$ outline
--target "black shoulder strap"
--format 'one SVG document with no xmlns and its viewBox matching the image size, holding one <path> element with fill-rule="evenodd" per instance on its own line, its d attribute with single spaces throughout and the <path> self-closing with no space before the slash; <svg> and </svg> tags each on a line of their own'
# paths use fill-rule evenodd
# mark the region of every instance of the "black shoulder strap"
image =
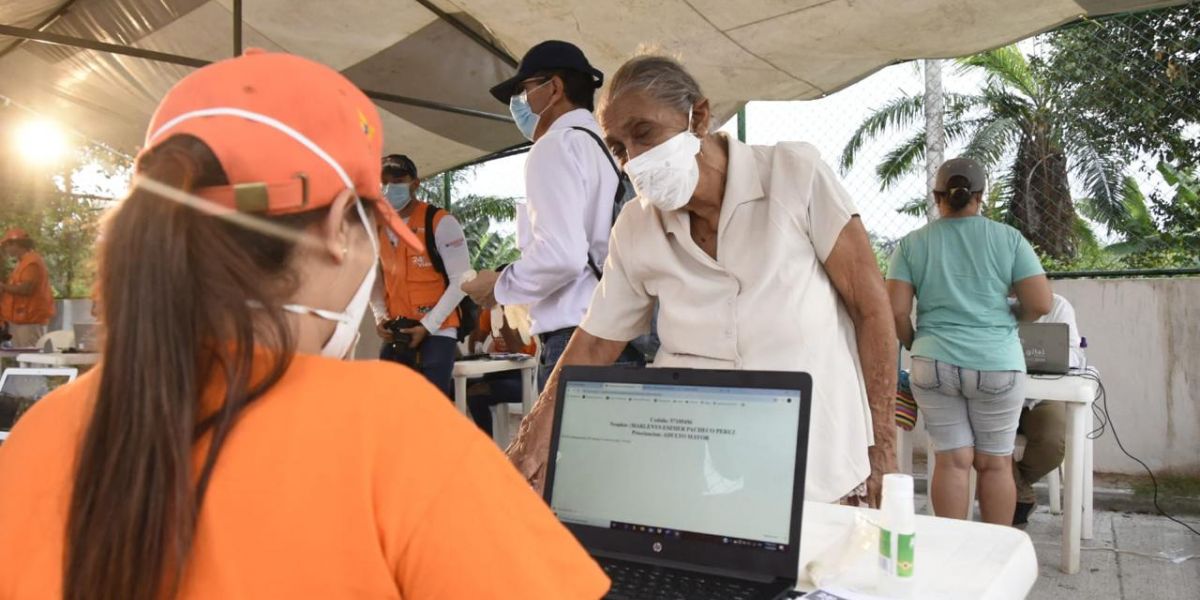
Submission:
<svg viewBox="0 0 1200 600">
<path fill-rule="evenodd" d="M 590 136 L 600 147 L 604 155 L 608 160 L 616 173 L 620 180 L 622 177 L 622 172 L 615 162 L 608 148 L 601 138 L 594 132 L 590 129 L 579 126 L 573 126 L 572 129 L 584 132 Z"/>
<path fill-rule="evenodd" d="M 438 213 L 441 209 L 432 205 L 427 205 L 425 213 L 424 234 L 426 250 L 436 271 L 441 274 L 446 286 L 450 285 L 449 278 L 445 268 L 443 260 L 437 248 L 434 227 L 434 220 Z"/>
<path fill-rule="evenodd" d="M 624 177 L 623 173 L 616 164 L 608 148 L 600 137 L 594 132 L 587 128 L 579 126 L 573 126 L 572 129 L 584 132 L 590 136 L 600 147 L 604 156 L 608 159 L 618 178 L 618 184 L 614 198 L 614 206 L 619 200 L 623 195 L 621 181 Z M 597 279 L 602 279 L 602 272 L 595 262 L 589 252 L 587 258 L 587 263 L 589 268 Z"/>
</svg>

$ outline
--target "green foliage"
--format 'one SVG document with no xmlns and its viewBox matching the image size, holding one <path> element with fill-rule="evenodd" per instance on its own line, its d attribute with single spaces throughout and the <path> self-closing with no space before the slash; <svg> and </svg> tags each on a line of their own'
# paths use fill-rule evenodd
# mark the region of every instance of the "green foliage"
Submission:
<svg viewBox="0 0 1200 600">
<path fill-rule="evenodd" d="M 1045 77 L 1066 106 L 1071 107 L 1075 127 L 1086 132 L 1088 138 L 1095 141 L 1098 152 L 1132 158 L 1139 153 L 1148 153 L 1155 159 L 1188 166 L 1200 162 L 1200 139 L 1186 131 L 1200 121 L 1200 9 L 1200 3 L 1191 2 L 1178 7 L 1088 21 L 1050 33 L 1045 38 L 1049 48 L 1045 63 Z"/>
<path fill-rule="evenodd" d="M 9 200 L 4 211 L 0 211 L 0 230 L 6 230 L 10 227 L 20 227 L 26 230 L 35 241 L 36 251 L 44 257 L 56 296 L 64 298 L 81 298 L 90 296 L 94 275 L 93 254 L 101 209 L 95 200 L 77 198 L 56 192 L 27 200 Z M 8 264 L 5 273 L 14 265 Z"/>
<path fill-rule="evenodd" d="M 458 193 L 473 173 L 473 167 L 447 172 L 422 181 L 419 195 L 436 206 L 446 208 L 448 192 L 450 210 L 463 226 L 469 249 L 472 267 L 477 270 L 492 269 L 519 259 L 520 253 L 516 246 L 515 235 L 494 230 L 495 223 L 514 221 L 516 214 L 515 199 L 508 197 L 469 195 L 463 196 Z"/>
</svg>

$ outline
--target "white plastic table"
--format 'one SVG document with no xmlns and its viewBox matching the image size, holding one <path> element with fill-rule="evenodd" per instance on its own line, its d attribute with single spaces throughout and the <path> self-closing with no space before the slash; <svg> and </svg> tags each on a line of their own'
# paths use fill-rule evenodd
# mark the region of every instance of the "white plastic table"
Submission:
<svg viewBox="0 0 1200 600">
<path fill-rule="evenodd" d="M 1001 600 L 1025 598 L 1035 583 L 1038 573 L 1035 549 L 1028 535 L 1015 528 L 919 515 L 916 522 L 915 590 L 912 597 L 927 600 L 958 599 Z M 805 502 L 800 553 L 800 580 L 796 590 L 811 591 L 813 586 L 806 573 L 806 566 L 814 560 L 827 559 L 852 530 L 856 514 L 862 514 L 875 523 L 879 521 L 877 510 Z M 842 586 L 869 593 L 875 574 L 875 556 L 871 552 L 849 573 L 837 581 Z"/>
<path fill-rule="evenodd" d="M 468 414 L 467 401 L 467 387 L 468 379 L 481 377 L 485 374 L 520 370 L 522 375 L 522 402 L 524 413 L 528 413 L 536 400 L 537 394 L 536 376 L 538 363 L 533 357 L 520 360 L 486 360 L 456 361 L 453 372 L 455 391 L 455 402 L 458 410 L 464 414 Z M 507 413 L 503 410 L 497 410 L 499 417 L 493 420 L 493 438 L 503 447 L 507 442 L 509 436 Z M 500 405 L 500 409 L 505 409 L 506 405 Z"/>
<path fill-rule="evenodd" d="M 1061 570 L 1069 574 L 1079 573 L 1080 565 L 1080 553 L 1081 539 L 1093 539 L 1093 441 L 1088 435 L 1093 427 L 1093 414 L 1091 408 L 1099 389 L 1099 383 L 1076 373 L 1063 376 L 1027 375 L 1025 397 L 1038 400 L 1064 402 L 1066 410 L 1067 426 L 1064 483 L 1064 501 Z M 1095 369 L 1088 369 L 1092 375 L 1096 377 Z"/>
<path fill-rule="evenodd" d="M 33 365 L 53 367 L 90 367 L 99 362 L 101 354 L 97 353 L 24 353 L 16 356 L 16 361 L 23 365 Z"/>
</svg>

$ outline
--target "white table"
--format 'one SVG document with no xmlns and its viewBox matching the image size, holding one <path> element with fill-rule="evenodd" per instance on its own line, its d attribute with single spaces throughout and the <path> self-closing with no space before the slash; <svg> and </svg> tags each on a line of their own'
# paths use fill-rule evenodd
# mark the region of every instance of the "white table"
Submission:
<svg viewBox="0 0 1200 600">
<path fill-rule="evenodd" d="M 1093 414 L 1091 408 L 1099 389 L 1099 383 L 1075 373 L 1065 376 L 1049 376 L 1027 375 L 1025 397 L 1038 400 L 1064 402 L 1066 410 L 1067 426 L 1064 483 L 1064 509 L 1063 518 L 1061 570 L 1069 574 L 1079 573 L 1080 565 L 1080 553 L 1081 539 L 1093 539 L 1093 440 L 1088 436 L 1093 427 Z M 1096 371 L 1091 369 L 1091 374 L 1096 375 Z"/>
<path fill-rule="evenodd" d="M 1069 574 L 1079 573 L 1081 539 L 1093 539 L 1093 440 L 1089 437 L 1093 421 L 1091 406 L 1097 396 L 1099 384 L 1077 373 L 1063 376 L 1051 375 L 1026 375 L 1025 396 L 1030 399 L 1063 402 L 1066 409 L 1066 453 L 1064 461 L 1064 501 L 1061 570 Z M 897 455 L 902 472 L 912 473 L 911 440 L 906 432 L 898 432 Z M 1094 369 L 1088 369 L 1093 376 L 1099 376 Z"/>
<path fill-rule="evenodd" d="M 916 555 L 913 598 L 936 600 L 965 599 L 995 600 L 1024 599 L 1037 579 L 1038 569 L 1034 546 L 1025 532 L 1009 527 L 918 515 L 916 523 Z M 800 580 L 796 590 L 811 591 L 814 585 L 807 577 L 806 566 L 815 559 L 828 559 L 829 552 L 836 550 L 852 529 L 856 514 L 864 514 L 870 521 L 879 522 L 878 510 L 805 502 L 800 553 Z M 839 586 L 870 593 L 876 571 L 876 555 L 872 552 L 850 572 L 837 580 Z"/>
<path fill-rule="evenodd" d="M 486 359 L 465 361 L 456 361 L 453 372 L 455 391 L 455 402 L 458 410 L 464 414 L 468 414 L 467 401 L 467 387 L 468 379 L 481 377 L 485 374 L 520 370 L 522 375 L 522 404 L 525 415 L 530 411 L 537 397 L 537 386 L 536 379 L 538 363 L 533 357 L 519 360 L 490 360 Z M 497 417 L 493 422 L 493 437 L 501 447 L 507 444 L 509 434 L 506 405 L 498 405 Z"/>
<path fill-rule="evenodd" d="M 52 353 L 24 353 L 16 356 L 17 362 L 23 365 L 32 365 L 54 367 L 90 367 L 99 362 L 101 354 L 97 353 L 65 353 L 56 352 Z"/>
</svg>

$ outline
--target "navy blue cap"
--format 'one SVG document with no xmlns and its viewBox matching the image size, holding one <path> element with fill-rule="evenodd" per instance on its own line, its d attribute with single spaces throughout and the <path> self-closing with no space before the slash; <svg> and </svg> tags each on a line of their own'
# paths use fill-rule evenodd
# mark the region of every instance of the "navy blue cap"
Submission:
<svg viewBox="0 0 1200 600">
<path fill-rule="evenodd" d="M 507 105 L 513 95 L 521 91 L 521 83 L 535 74 L 550 70 L 564 69 L 577 71 L 592 76 L 596 89 L 603 85 L 603 73 L 590 65 L 582 50 L 570 43 L 556 40 L 550 40 L 538 44 L 531 48 L 521 60 L 516 75 L 490 89 L 490 93 L 500 102 Z"/>
<path fill-rule="evenodd" d="M 415 163 L 410 158 L 405 155 L 399 154 L 391 154 L 384 157 L 382 166 L 384 173 L 398 177 L 407 175 L 415 179 L 419 177 Z"/>
</svg>

